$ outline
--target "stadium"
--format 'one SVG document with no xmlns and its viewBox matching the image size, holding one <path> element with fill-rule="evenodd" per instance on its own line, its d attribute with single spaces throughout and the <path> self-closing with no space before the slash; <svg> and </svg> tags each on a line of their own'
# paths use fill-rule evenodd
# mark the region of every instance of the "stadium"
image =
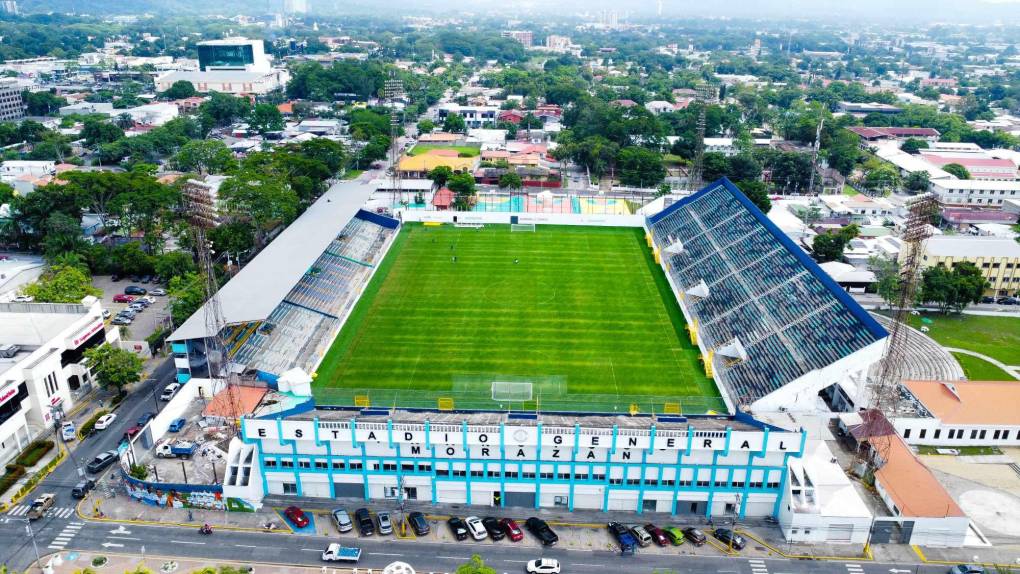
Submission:
<svg viewBox="0 0 1020 574">
<path fill-rule="evenodd" d="M 852 403 L 863 391 L 867 369 L 880 358 L 886 332 L 725 178 L 650 215 L 609 215 L 406 211 L 391 217 L 360 209 L 366 198 L 346 190 L 328 193 L 220 290 L 218 310 L 208 304 L 170 336 L 180 383 L 236 378 L 247 386 L 265 386 L 265 398 L 242 418 L 242 435 L 231 444 L 223 493 L 250 500 L 276 495 L 405 499 L 504 506 L 619 509 L 703 515 L 779 515 L 791 493 L 787 478 L 793 458 L 805 473 L 811 448 L 802 429 L 770 425 L 757 415 L 785 410 L 816 410 L 834 386 Z M 210 374 L 208 365 L 223 365 L 222 373 Z"/>
</svg>

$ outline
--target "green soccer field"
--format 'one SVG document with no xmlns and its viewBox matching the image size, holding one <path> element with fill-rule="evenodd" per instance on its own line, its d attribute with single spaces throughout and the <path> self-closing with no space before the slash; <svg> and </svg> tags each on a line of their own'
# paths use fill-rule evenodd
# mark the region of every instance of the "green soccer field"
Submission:
<svg viewBox="0 0 1020 574">
<path fill-rule="evenodd" d="M 635 403 L 642 412 L 659 412 L 678 403 L 685 414 L 726 410 L 714 382 L 705 376 L 697 349 L 687 338 L 683 317 L 661 269 L 655 263 L 639 228 L 538 226 L 534 232 L 511 232 L 508 225 L 488 225 L 481 229 L 406 224 L 317 371 L 314 393 L 321 404 L 354 404 L 369 401 L 371 405 L 436 408 L 439 398 L 451 398 L 455 409 L 534 409 L 564 411 L 626 412 Z M 531 396 L 492 397 L 492 381 L 531 383 Z"/>
</svg>

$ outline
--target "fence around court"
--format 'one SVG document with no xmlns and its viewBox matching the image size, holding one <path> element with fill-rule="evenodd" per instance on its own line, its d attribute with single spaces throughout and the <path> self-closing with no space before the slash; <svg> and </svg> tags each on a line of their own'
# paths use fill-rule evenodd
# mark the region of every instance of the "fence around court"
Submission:
<svg viewBox="0 0 1020 574">
<path fill-rule="evenodd" d="M 608 414 L 685 415 L 726 414 L 727 408 L 721 397 L 696 396 L 572 394 L 545 394 L 537 387 L 531 400 L 521 401 L 494 400 L 490 389 L 486 387 L 475 391 L 458 390 L 452 391 L 368 388 L 316 388 L 313 392 L 317 406 L 354 407 L 380 409 L 419 409 L 443 411 L 485 411 Z"/>
</svg>

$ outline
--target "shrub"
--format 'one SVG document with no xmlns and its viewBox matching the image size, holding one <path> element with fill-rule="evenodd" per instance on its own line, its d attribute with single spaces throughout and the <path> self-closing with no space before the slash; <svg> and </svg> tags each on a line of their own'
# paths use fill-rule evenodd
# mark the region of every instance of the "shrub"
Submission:
<svg viewBox="0 0 1020 574">
<path fill-rule="evenodd" d="M 23 466 L 16 464 L 8 464 L 6 467 L 6 473 L 2 476 L 0 476 L 0 494 L 4 493 L 8 490 L 25 474 L 25 470 Z"/>
<path fill-rule="evenodd" d="M 139 480 L 145 480 L 148 475 L 148 469 L 145 465 L 133 464 L 130 466 L 129 475 Z"/>
<path fill-rule="evenodd" d="M 109 411 L 105 409 L 100 409 L 94 413 L 91 417 L 80 426 L 79 431 L 79 435 L 83 437 L 89 435 L 94 429 L 96 423 L 99 418 L 109 413 Z"/>
<path fill-rule="evenodd" d="M 17 457 L 16 463 L 25 467 L 30 467 L 34 465 L 48 452 L 55 446 L 52 440 L 40 440 L 32 443 Z"/>
</svg>

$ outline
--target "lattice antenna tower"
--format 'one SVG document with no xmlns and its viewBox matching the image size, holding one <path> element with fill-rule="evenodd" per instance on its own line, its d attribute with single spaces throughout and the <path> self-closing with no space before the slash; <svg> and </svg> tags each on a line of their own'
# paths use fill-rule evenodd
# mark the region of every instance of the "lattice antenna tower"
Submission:
<svg viewBox="0 0 1020 574">
<path fill-rule="evenodd" d="M 809 181 L 808 194 L 814 194 L 814 186 L 818 164 L 818 159 L 820 147 L 820 139 L 824 124 L 824 113 L 823 109 L 819 109 L 819 120 L 816 131 L 816 138 L 813 146 L 812 167 Z"/>
<path fill-rule="evenodd" d="M 392 205 L 397 206 L 403 201 L 401 189 L 401 179 L 398 172 L 399 154 L 399 135 L 402 124 L 402 114 L 398 107 L 398 102 L 404 98 L 404 87 L 403 82 L 391 75 L 391 78 L 384 83 L 384 96 L 390 108 L 390 134 L 391 144 L 390 148 L 391 186 L 393 197 Z"/>
<path fill-rule="evenodd" d="M 695 191 L 701 188 L 702 182 L 702 178 L 704 154 L 704 144 L 707 121 L 707 105 L 714 102 L 717 96 L 716 88 L 712 85 L 707 83 L 701 83 L 696 88 L 696 101 L 701 104 L 697 124 L 697 136 L 694 162 L 689 173 L 689 180 L 691 189 Z"/>
<path fill-rule="evenodd" d="M 235 376 L 230 372 L 226 355 L 227 347 L 221 334 L 226 322 L 222 309 L 215 266 L 215 254 L 208 236 L 208 230 L 213 229 L 219 222 L 215 198 L 198 186 L 186 186 L 184 194 L 185 210 L 204 283 L 205 303 L 205 320 L 207 336 L 204 341 L 207 364 L 211 378 L 220 378 L 225 381 L 232 408 L 235 414 L 239 412 L 238 397 L 235 388 Z M 236 434 L 235 417 L 231 417 L 230 426 Z"/>
<path fill-rule="evenodd" d="M 939 203 L 933 195 L 929 193 L 914 198 L 908 205 L 909 214 L 906 220 L 902 237 L 903 243 L 901 250 L 899 274 L 899 288 L 894 305 L 892 322 L 884 351 L 877 374 L 869 382 L 868 394 L 869 408 L 879 411 L 890 421 L 896 417 L 901 399 L 901 384 L 906 373 L 904 369 L 909 351 L 908 342 L 911 330 L 906 324 L 914 303 L 919 281 L 924 243 L 932 234 L 932 219 L 939 211 Z M 863 450 L 858 448 L 852 468 L 859 468 L 866 464 L 871 471 L 877 470 L 875 455 L 863 460 Z M 884 461 L 888 460 L 889 440 L 871 444 L 875 454 Z"/>
</svg>

